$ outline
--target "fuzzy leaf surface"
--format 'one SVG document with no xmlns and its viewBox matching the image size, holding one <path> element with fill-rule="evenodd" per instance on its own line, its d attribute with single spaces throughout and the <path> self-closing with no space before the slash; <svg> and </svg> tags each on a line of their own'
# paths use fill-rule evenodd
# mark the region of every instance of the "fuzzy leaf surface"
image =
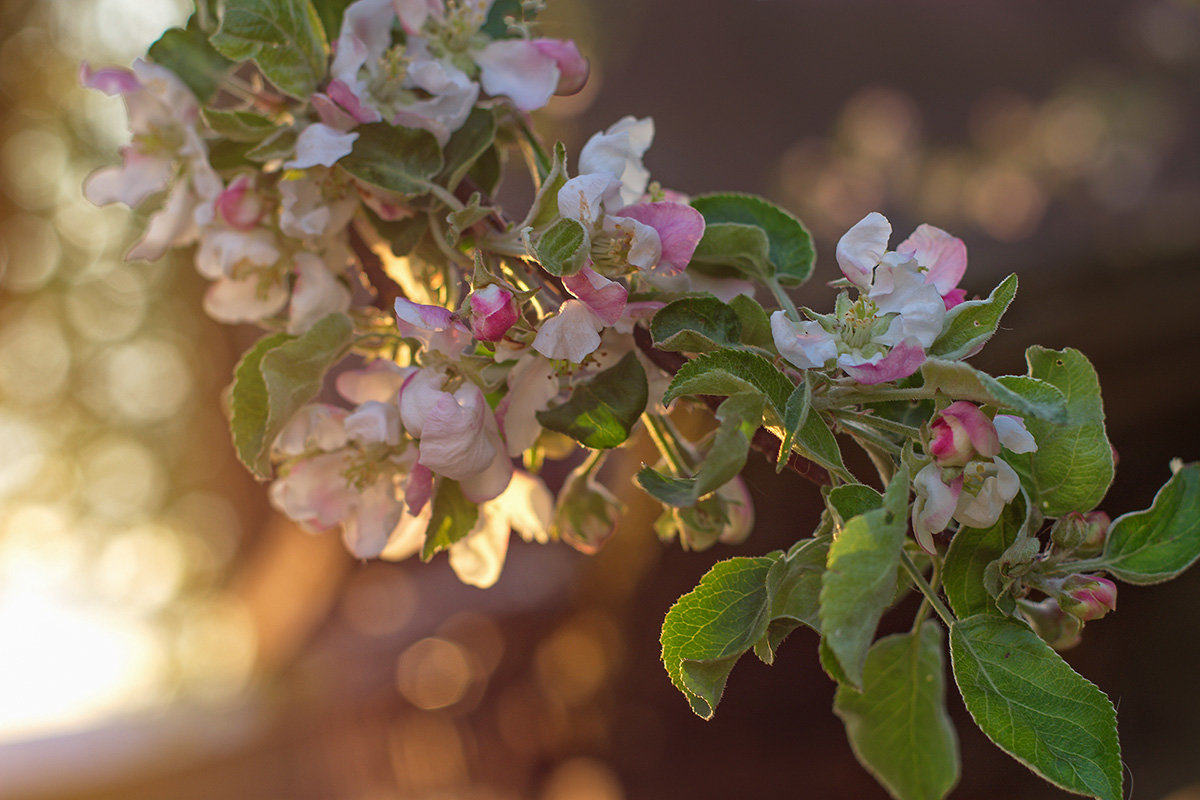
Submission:
<svg viewBox="0 0 1200 800">
<path fill-rule="evenodd" d="M 317 88 L 326 75 L 329 47 L 320 17 L 310 0 L 226 0 L 220 27 L 211 40 L 213 47 L 223 55 L 235 61 L 253 60 L 268 80 L 283 92 L 293 97 L 306 100 Z"/>
<path fill-rule="evenodd" d="M 1122 581 L 1134 584 L 1152 584 L 1170 580 L 1192 565 L 1200 555 L 1200 465 L 1190 464 L 1180 468 L 1157 493 L 1150 508 L 1118 517 L 1110 528 L 1102 559 L 1104 568 Z"/>
</svg>

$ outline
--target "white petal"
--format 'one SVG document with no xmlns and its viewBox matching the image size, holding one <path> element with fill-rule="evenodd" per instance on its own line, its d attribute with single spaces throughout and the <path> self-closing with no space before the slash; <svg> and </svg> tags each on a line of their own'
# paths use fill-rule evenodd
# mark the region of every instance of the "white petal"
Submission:
<svg viewBox="0 0 1200 800">
<path fill-rule="evenodd" d="M 244 279 L 223 278 L 212 284 L 206 292 L 203 303 L 204 310 L 215 320 L 226 323 L 255 322 L 275 314 L 284 308 L 288 299 L 288 289 L 279 282 L 271 281 L 264 284 L 258 275 L 253 274 Z"/>
<path fill-rule="evenodd" d="M 565 359 L 575 363 L 580 363 L 599 347 L 601 339 L 598 331 L 603 327 L 600 320 L 579 300 L 567 300 L 557 314 L 543 322 L 533 342 L 533 348 L 550 359 Z"/>
<path fill-rule="evenodd" d="M 489 588 L 498 580 L 505 560 L 510 530 L 506 520 L 494 518 L 481 510 L 481 518 L 475 530 L 465 538 L 451 545 L 448 551 L 450 565 L 462 582 L 480 588 Z"/>
<path fill-rule="evenodd" d="M 559 390 L 559 380 L 551 362 L 546 359 L 531 354 L 520 361 L 510 372 L 508 378 L 509 390 L 509 401 L 503 424 L 508 456 L 516 458 L 531 446 L 542 430 L 536 418 L 536 412 L 546 409 Z"/>
<path fill-rule="evenodd" d="M 836 247 L 836 258 L 844 275 L 855 284 L 863 288 L 870 286 L 873 270 L 883 257 L 891 231 L 890 222 L 881 214 L 872 211 L 857 223 L 842 236 Z"/>
<path fill-rule="evenodd" d="M 400 410 L 395 404 L 375 401 L 367 401 L 345 418 L 344 425 L 345 435 L 351 440 L 365 444 L 381 443 L 394 446 L 400 443 Z"/>
<path fill-rule="evenodd" d="M 330 167 L 343 157 L 352 152 L 354 142 L 358 137 L 357 132 L 343 133 L 322 123 L 315 123 L 307 127 L 298 137 L 295 150 L 296 158 L 283 164 L 288 169 L 304 169 L 320 165 Z"/>
<path fill-rule="evenodd" d="M 1015 453 L 1021 453 L 1036 452 L 1037 444 L 1033 436 L 1028 432 L 1023 419 L 1012 415 L 1002 414 L 997 414 L 993 421 L 998 438 L 1004 447 Z"/>
<path fill-rule="evenodd" d="M 372 558 L 378 556 L 388 543 L 390 536 L 402 517 L 404 508 L 403 503 L 397 498 L 394 481 L 391 476 L 385 476 L 365 488 L 357 498 L 355 511 L 343 521 L 343 540 L 348 550 L 358 558 Z"/>
<path fill-rule="evenodd" d="M 559 71 L 554 59 L 546 55 L 531 41 L 510 39 L 491 42 L 475 57 L 481 69 L 480 80 L 485 91 L 492 96 L 506 95 L 511 98 L 518 109 L 528 111 L 543 108 L 553 94 L 559 79 Z"/>
<path fill-rule="evenodd" d="M 781 310 L 776 310 L 771 317 L 771 325 L 774 342 L 781 355 L 796 367 L 806 369 L 822 367 L 829 359 L 838 357 L 837 339 L 822 328 L 818 322 L 807 320 L 797 323 L 791 319 Z"/>
<path fill-rule="evenodd" d="M 627 115 L 604 132 L 593 135 L 582 149 L 579 159 L 579 173 L 583 174 L 599 172 L 608 174 L 619 180 L 622 185 L 620 194 L 623 205 L 630 205 L 641 199 L 645 192 L 649 181 L 649 172 L 641 162 L 652 141 L 654 134 L 654 124 L 651 118 L 638 119 Z"/>
<path fill-rule="evenodd" d="M 302 334 L 319 320 L 331 313 L 349 310 L 351 298 L 349 289 L 333 275 L 320 258 L 310 253 L 301 253 L 296 256 L 296 280 L 292 293 L 289 309 L 288 333 Z"/>
</svg>

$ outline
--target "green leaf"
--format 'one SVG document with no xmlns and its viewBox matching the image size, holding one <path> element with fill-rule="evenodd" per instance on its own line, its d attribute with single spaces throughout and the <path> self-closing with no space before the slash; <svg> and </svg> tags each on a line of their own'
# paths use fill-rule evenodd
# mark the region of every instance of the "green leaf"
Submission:
<svg viewBox="0 0 1200 800">
<path fill-rule="evenodd" d="M 995 332 L 1003 315 L 1015 297 L 1018 283 L 1016 274 L 1011 274 L 991 292 L 987 299 L 962 302 L 947 313 L 942 332 L 929 348 L 928 355 L 947 360 L 954 360 L 968 357 L 979 351 Z"/>
<path fill-rule="evenodd" d="M 819 595 L 831 538 L 827 536 L 817 536 L 800 542 L 787 556 L 773 564 L 767 576 L 768 595 L 771 599 L 770 620 L 766 633 L 754 646 L 755 654 L 766 664 L 772 664 L 778 647 L 785 637 L 802 624 L 820 633 L 819 608 Z"/>
<path fill-rule="evenodd" d="M 371 225 L 375 230 L 387 243 L 393 255 L 398 257 L 409 254 L 418 244 L 424 236 L 428 228 L 429 220 L 427 215 L 421 214 L 397 220 L 384 220 L 364 205 L 363 209 Z"/>
<path fill-rule="evenodd" d="M 643 367 L 633 352 L 629 352 L 615 365 L 576 385 L 569 401 L 536 414 L 539 423 L 545 428 L 565 434 L 593 449 L 605 449 L 615 447 L 625 441 L 644 410 L 648 399 L 648 384 Z"/>
<path fill-rule="evenodd" d="M 811 384 L 806 373 L 805 376 L 790 394 L 784 408 L 783 425 L 784 435 L 781 441 L 776 463 L 776 473 L 781 472 L 787 463 L 797 437 L 810 416 L 811 406 Z"/>
<path fill-rule="evenodd" d="M 570 218 L 561 218 L 542 235 L 535 247 L 537 259 L 544 269 L 552 275 L 567 276 L 577 273 L 586 263 L 590 250 L 590 241 L 587 233 L 580 221 Z"/>
<path fill-rule="evenodd" d="M 757 391 L 765 396 L 777 418 L 781 421 L 789 397 L 794 389 L 792 383 L 767 359 L 757 354 L 729 349 L 723 349 L 697 356 L 681 367 L 665 393 L 663 403 L 669 403 L 677 397 L 689 395 L 731 395 L 747 391 Z"/>
<path fill-rule="evenodd" d="M 487 18 L 481 30 L 490 39 L 499 39 L 508 38 L 509 32 L 507 18 L 511 18 L 518 22 L 524 20 L 526 16 L 523 3 L 519 0 L 495 0 L 491 7 Z"/>
<path fill-rule="evenodd" d="M 661 637 L 663 663 L 673 684 L 686 696 L 694 712 L 706 719 L 711 718 L 722 695 L 725 683 L 734 661 L 765 634 L 769 620 L 768 574 L 777 557 L 736 558 L 718 563 L 703 577 L 697 587 L 683 596 L 671 607 L 664 620 Z"/>
<path fill-rule="evenodd" d="M 771 353 L 775 353 L 776 349 L 771 329 L 769 316 L 760 304 L 751 297 L 744 295 L 737 295 L 729 301 L 729 305 L 738 316 L 742 326 L 741 339 L 742 345 L 761 348 Z"/>
<path fill-rule="evenodd" d="M 804 283 L 811 274 L 815 258 L 815 251 L 810 234 L 800 221 L 782 209 L 760 197 L 740 194 L 712 194 L 692 199 L 692 206 L 701 212 L 706 222 L 705 240 L 708 238 L 708 226 L 734 224 L 757 227 L 765 233 L 768 243 L 768 258 L 771 269 L 763 277 L 767 279 L 773 277 L 783 286 L 795 286 Z"/>
<path fill-rule="evenodd" d="M 1067 415 L 1064 396 L 1056 387 L 1046 382 L 1023 376 L 1010 380 L 1008 376 L 996 379 L 964 363 L 930 358 L 921 366 L 925 386 L 936 388 L 952 398 L 971 401 L 1011 409 L 1027 419 L 1031 417 L 1058 422 L 1066 421 Z"/>
<path fill-rule="evenodd" d="M 959 757 L 957 736 L 946 709 L 942 631 L 935 622 L 926 621 L 918 633 L 898 634 L 879 639 L 869 650 L 864 668 L 862 692 L 845 685 L 838 686 L 833 710 L 844 721 L 849 741 L 858 760 L 894 797 L 903 800 L 941 800 L 959 780 Z"/>
<path fill-rule="evenodd" d="M 998 560 L 1016 540 L 1025 517 L 1023 503 L 1013 503 L 1006 506 L 995 524 L 983 529 L 964 527 L 955 533 L 946 556 L 942 574 L 943 588 L 954 614 L 960 618 L 986 613 L 999 613 L 995 603 L 985 585 L 984 574 L 990 564 Z"/>
<path fill-rule="evenodd" d="M 856 687 L 861 688 L 864 662 L 880 618 L 892 600 L 900 561 L 900 553 L 907 530 L 907 506 L 909 487 L 908 468 L 902 468 L 894 477 L 885 494 L 883 507 L 856 516 L 847 521 L 831 544 L 820 596 L 820 618 L 823 637 L 845 676 Z"/>
<path fill-rule="evenodd" d="M 248 351 L 243 355 L 236 368 L 230 396 L 231 414 L 231 432 L 236 451 L 240 461 L 255 474 L 259 474 L 256 466 L 265 448 L 264 441 L 270 406 L 270 400 L 261 369 L 262 357 L 273 349 L 293 339 L 291 335 L 282 332 L 264 336 Z"/>
<path fill-rule="evenodd" d="M 257 477 L 264 479 L 270 476 L 270 448 L 278 434 L 296 412 L 320 391 L 325 373 L 346 353 L 353 336 L 353 323 L 346 314 L 336 313 L 324 317 L 298 338 L 286 340 L 267 337 L 259 342 L 237 367 L 232 396 L 234 415 L 234 435 L 240 459 Z M 256 363 L 261 383 L 251 375 Z"/>
<path fill-rule="evenodd" d="M 444 166 L 436 179 L 449 190 L 454 190 L 481 156 L 494 144 L 497 127 L 494 111 L 475 106 L 462 126 L 451 136 L 444 150 Z"/>
<path fill-rule="evenodd" d="M 443 164 L 442 152 L 436 138 L 427 130 L 398 127 L 385 123 L 374 123 L 354 128 L 358 135 L 351 152 L 337 163 L 352 175 L 372 185 L 403 195 L 419 195 L 428 192 L 430 180 L 441 171 Z"/>
<path fill-rule="evenodd" d="M 220 27 L 211 40 L 213 46 L 223 55 L 235 61 L 253 60 L 268 80 L 286 94 L 305 100 L 315 91 L 326 75 L 329 50 L 322 22 L 310 0 L 226 0 Z"/>
<path fill-rule="evenodd" d="M 1118 517 L 1110 528 L 1102 558 L 1103 568 L 1125 582 L 1141 585 L 1159 583 L 1174 578 L 1194 563 L 1200 555 L 1200 465 L 1190 464 L 1179 468 L 1156 495 L 1150 508 Z"/>
<path fill-rule="evenodd" d="M 255 146 L 244 153 L 244 157 L 250 161 L 261 163 L 286 158 L 294 153 L 296 143 L 298 139 L 298 134 L 295 129 L 290 127 L 280 129 L 269 135 Z"/>
<path fill-rule="evenodd" d="M 1024 623 L 1009 618 L 983 614 L 960 620 L 950 628 L 950 648 L 954 675 L 967 708 L 978 726 L 993 742 L 1036 773 L 1062 789 L 1106 800 L 1121 800 L 1123 776 L 1117 735 L 1115 710 L 1106 696 L 1093 684 L 1076 673 Z"/>
<path fill-rule="evenodd" d="M 1057 351 L 1035 346 L 1026 351 L 1030 377 L 1054 386 L 1065 398 L 1066 418 L 1063 425 L 1026 417 L 1026 426 L 1038 445 L 1038 451 L 1027 454 L 1005 454 L 1005 460 L 1017 471 L 1039 510 L 1047 516 L 1056 517 L 1071 511 L 1087 511 L 1093 509 L 1106 493 L 1114 473 L 1112 450 L 1106 435 L 1099 383 L 1095 370 L 1082 353 L 1072 349 Z"/>
<path fill-rule="evenodd" d="M 432 515 L 426 530 L 421 556 L 422 560 L 427 562 L 438 552 L 449 547 L 469 534 L 475 526 L 478 516 L 478 507 L 464 497 L 458 482 L 444 477 L 439 480 L 439 484 L 432 504 Z"/>
<path fill-rule="evenodd" d="M 209 42 L 207 35 L 201 30 L 194 14 L 189 20 L 186 28 L 170 28 L 150 47 L 147 54 L 152 61 L 166 68 L 179 78 L 203 104 L 213 96 L 225 75 L 235 64 L 216 51 Z"/>
<path fill-rule="evenodd" d="M 692 507 L 698 501 L 695 477 L 679 477 L 664 475 L 651 467 L 643 466 L 635 476 L 635 480 L 642 489 L 661 503 L 676 508 Z"/>
<path fill-rule="evenodd" d="M 729 268 L 740 274 L 761 282 L 769 281 L 773 273 L 769 255 L 770 245 L 766 232 L 757 226 L 744 224 L 711 222 L 706 222 L 705 231 L 693 254 L 690 265 Z"/>
<path fill-rule="evenodd" d="M 329 42 L 336 42 L 339 36 L 344 17 L 345 8 L 350 5 L 353 0 L 312 0 L 315 9 L 320 19 Z"/>
<path fill-rule="evenodd" d="M 846 484 L 830 489 L 826 497 L 827 505 L 834 516 L 835 522 L 838 527 L 844 526 L 846 522 L 855 517 L 876 509 L 882 508 L 883 498 L 879 492 L 868 486 L 861 484 Z"/>
<path fill-rule="evenodd" d="M 260 142 L 280 128 L 276 122 L 264 116 L 244 111 L 222 111 L 206 108 L 202 110 L 204 121 L 213 132 L 224 138 L 240 142 Z"/>
<path fill-rule="evenodd" d="M 739 316 L 730 306 L 713 296 L 681 298 L 668 304 L 657 312 L 651 322 L 650 331 L 656 348 L 671 351 L 704 352 L 725 347 L 737 347 L 741 345 L 742 326 Z"/>
</svg>

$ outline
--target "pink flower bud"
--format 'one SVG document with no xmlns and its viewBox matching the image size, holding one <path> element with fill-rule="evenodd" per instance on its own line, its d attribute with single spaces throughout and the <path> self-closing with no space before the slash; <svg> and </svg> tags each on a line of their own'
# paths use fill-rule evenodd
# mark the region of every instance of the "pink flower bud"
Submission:
<svg viewBox="0 0 1200 800">
<path fill-rule="evenodd" d="M 1055 597 L 1060 608 L 1084 622 L 1101 618 L 1111 610 L 1115 610 L 1117 590 L 1115 584 L 1110 580 L 1093 575 L 1074 574 L 1064 579 L 1060 585 Z"/>
<path fill-rule="evenodd" d="M 588 60 L 581 54 L 575 42 L 568 40 L 546 39 L 534 39 L 531 44 L 543 55 L 553 60 L 558 70 L 559 76 L 555 91 L 556 95 L 571 95 L 580 91 L 588 79 L 590 68 Z"/>
<path fill-rule="evenodd" d="M 1111 524 L 1111 520 L 1107 513 L 1100 511 L 1090 511 L 1083 515 L 1087 526 L 1085 530 L 1085 538 L 1082 544 L 1077 548 L 1077 552 L 1082 555 L 1091 555 L 1100 553 L 1103 549 Z"/>
<path fill-rule="evenodd" d="M 471 327 L 476 338 L 483 341 L 495 342 L 501 340 L 516 321 L 519 315 L 517 304 L 512 293 L 495 284 L 491 284 L 471 295 Z"/>
<path fill-rule="evenodd" d="M 1078 512 L 1072 512 L 1059 519 L 1051 530 L 1051 538 L 1055 545 L 1065 550 L 1072 551 L 1078 555 L 1085 556 L 1097 554 L 1102 551 L 1111 520 L 1103 511 L 1093 511 L 1086 514 Z"/>
<path fill-rule="evenodd" d="M 238 175 L 218 197 L 215 203 L 217 213 L 226 224 L 238 230 L 245 231 L 253 229 L 263 217 L 266 211 L 262 196 L 254 188 L 248 175 Z"/>
<path fill-rule="evenodd" d="M 975 405 L 966 401 L 957 401 L 946 408 L 930 424 L 931 439 L 928 452 L 940 466 L 964 466 L 978 454 L 986 458 L 991 458 L 1000 452 L 1000 443 L 995 427 L 990 419 Z"/>
</svg>

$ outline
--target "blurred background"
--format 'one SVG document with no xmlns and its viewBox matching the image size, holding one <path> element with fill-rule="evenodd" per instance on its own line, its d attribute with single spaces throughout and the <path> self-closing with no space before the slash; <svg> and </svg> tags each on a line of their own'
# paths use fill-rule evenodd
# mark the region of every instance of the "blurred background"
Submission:
<svg viewBox="0 0 1200 800">
<path fill-rule="evenodd" d="M 485 592 L 459 585 L 442 558 L 429 565 L 352 562 L 335 535 L 309 536 L 278 517 L 232 453 L 219 400 L 236 358 L 257 333 L 215 325 L 199 312 L 202 283 L 184 257 L 151 265 L 120 260 L 141 224 L 122 208 L 91 208 L 78 189 L 89 170 L 114 161 L 125 134 L 121 102 L 77 87 L 78 62 L 126 65 L 188 10 L 176 0 L 6 0 L 0 9 L 0 798 L 103 799 L 267 798 L 593 800 L 676 797 L 886 798 L 854 761 L 830 704 L 834 688 L 817 666 L 815 635 L 797 630 L 772 668 L 748 658 L 736 668 L 715 721 L 702 723 L 670 685 L 658 661 L 658 631 L 664 611 L 720 557 L 766 553 L 811 532 L 820 499 L 757 462 L 746 475 L 758 502 L 759 528 L 743 546 L 697 554 L 658 544 L 635 494 L 625 526 L 597 557 L 515 541 L 499 585 Z M 835 239 L 870 209 L 887 213 L 899 238 L 925 220 L 966 239 L 972 261 L 963 285 L 983 296 L 1010 271 L 1020 273 L 1021 289 L 1000 333 L 975 363 L 995 373 L 1022 373 L 1025 346 L 1080 347 L 1097 365 L 1120 469 L 1104 508 L 1115 513 L 1148 506 L 1172 456 L 1200 459 L 1200 91 L 1200 5 L 1182 0 L 1070 0 L 1056 4 L 922 0 L 552 0 L 547 35 L 575 37 L 592 59 L 592 80 L 581 95 L 554 101 L 540 120 L 575 152 L 587 136 L 626 114 L 655 116 L 658 134 L 646 163 L 663 185 L 691 193 L 730 189 L 765 194 L 798 214 L 818 238 L 818 279 L 798 293 L 802 303 L 827 307 Z M 1200 571 L 1160 587 L 1121 587 L 1120 612 L 1093 624 L 1068 659 L 1117 703 L 1128 785 L 1136 798 L 1200 799 Z M 952 697 L 965 763 L 957 798 L 1062 797 L 986 741 Z M 883 627 L 908 628 L 904 612 L 885 618 Z"/>
</svg>

